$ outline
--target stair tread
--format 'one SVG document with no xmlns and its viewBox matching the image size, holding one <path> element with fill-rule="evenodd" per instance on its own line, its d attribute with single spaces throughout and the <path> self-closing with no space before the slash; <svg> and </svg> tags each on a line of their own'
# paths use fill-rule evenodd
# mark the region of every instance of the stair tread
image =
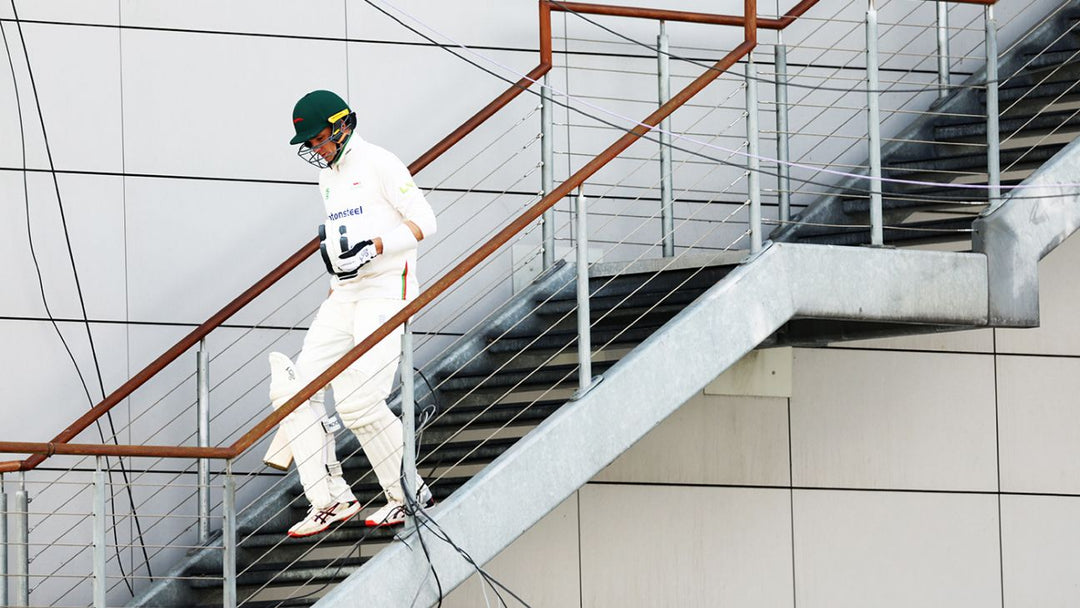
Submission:
<svg viewBox="0 0 1080 608">
<path fill-rule="evenodd" d="M 500 338 L 492 342 L 488 348 L 491 353 L 517 352 L 527 348 L 531 350 L 545 350 L 561 348 L 576 343 L 577 337 L 577 331 L 554 331 L 539 337 L 508 337 Z M 603 344 L 613 340 L 612 344 L 624 345 L 630 343 L 635 344 L 639 343 L 658 329 L 661 325 L 635 325 L 627 329 L 604 329 L 592 331 L 592 340 L 594 345 Z"/>
<path fill-rule="evenodd" d="M 524 368 L 505 368 L 496 373 L 475 373 L 454 375 L 441 382 L 444 392 L 457 392 L 482 386 L 488 388 L 503 388 L 514 385 L 533 386 L 540 384 L 546 386 L 556 383 L 570 382 L 577 381 L 574 371 L 578 369 L 578 364 L 573 364 L 548 366 L 538 369 L 530 367 Z M 612 366 L 615 362 L 593 362 L 594 371 L 602 371 Z"/>
<path fill-rule="evenodd" d="M 898 160 L 887 160 L 883 167 L 887 177 L 895 177 L 899 174 L 913 173 L 936 169 L 946 171 L 962 171 L 969 168 L 974 169 L 980 169 L 985 172 L 987 159 L 986 152 L 945 155 L 939 155 L 925 158 Z M 1065 144 L 1046 144 L 1030 149 L 1003 150 L 1000 155 L 1002 165 L 1006 166 L 1017 159 L 1032 160 L 1038 159 L 1047 160 L 1063 148 Z"/>
</svg>

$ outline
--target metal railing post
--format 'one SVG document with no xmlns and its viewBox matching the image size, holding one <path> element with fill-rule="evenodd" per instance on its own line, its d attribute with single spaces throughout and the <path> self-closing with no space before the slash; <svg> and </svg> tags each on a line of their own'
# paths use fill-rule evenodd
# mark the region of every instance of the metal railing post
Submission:
<svg viewBox="0 0 1080 608">
<path fill-rule="evenodd" d="M 577 308 L 579 375 L 579 391 L 582 395 L 592 384 L 591 359 L 591 341 L 590 318 L 588 252 L 587 221 L 587 203 L 583 193 L 580 189 L 576 201 L 576 225 L 577 239 L 576 243 L 577 265 Z"/>
<path fill-rule="evenodd" d="M 745 71 L 746 83 L 746 92 L 745 97 L 747 118 L 746 122 L 748 146 L 747 168 L 748 172 L 748 186 L 750 205 L 750 249 L 752 254 L 761 250 L 762 242 L 760 175 L 760 141 L 759 134 L 757 73 L 752 51 L 747 54 Z"/>
<path fill-rule="evenodd" d="M 4 478 L 3 473 L 0 473 L 0 606 L 10 606 L 8 598 L 8 490 L 4 484 Z"/>
<path fill-rule="evenodd" d="M 197 356 L 197 411 L 198 423 L 197 441 L 199 447 L 209 447 L 209 355 L 205 347 L 205 340 L 200 340 Z M 197 483 L 198 503 L 198 539 L 201 544 L 207 543 L 210 538 L 210 475 L 209 460 L 201 457 L 198 461 Z"/>
<path fill-rule="evenodd" d="M 936 21 L 937 53 L 938 83 L 940 87 L 938 93 L 938 99 L 946 97 L 949 92 L 948 88 L 950 71 L 948 17 L 948 3 L 942 0 L 936 2 L 937 17 Z"/>
<path fill-rule="evenodd" d="M 554 160 L 553 137 L 554 129 L 553 106 L 548 74 L 544 74 L 543 79 L 541 97 L 541 148 L 542 164 L 541 168 L 542 194 L 546 197 L 554 188 Z M 542 252 L 543 268 L 548 270 L 555 262 L 555 238 L 554 209 L 549 209 L 542 214 Z"/>
<path fill-rule="evenodd" d="M 993 5 L 987 5 L 985 9 L 986 86 L 987 138 L 988 200 L 991 209 L 996 208 L 1000 201 L 1001 196 L 1000 181 L 1000 135 L 999 131 L 998 66 L 998 49 L 997 28 Z"/>
<path fill-rule="evenodd" d="M 869 207 L 871 230 L 871 244 L 875 246 L 884 245 L 883 232 L 881 165 L 880 111 L 879 102 L 878 47 L 878 18 L 874 0 L 869 0 L 866 16 L 866 56 L 869 142 L 870 184 L 870 203 Z"/>
<path fill-rule="evenodd" d="M 30 501 L 25 484 L 25 472 L 20 472 L 18 489 L 15 493 L 14 528 L 15 557 L 14 572 L 14 606 L 29 606 L 29 535 L 28 506 Z"/>
<path fill-rule="evenodd" d="M 659 137 L 660 173 L 662 251 L 663 257 L 674 257 L 674 225 L 673 210 L 670 117 L 661 120 Z M 659 22 L 658 49 L 658 99 L 661 106 L 670 100 L 669 38 L 666 31 L 666 22 L 662 20 Z"/>
<path fill-rule="evenodd" d="M 5 606 L 9 606 L 8 577 L 8 557 L 9 553 L 8 549 L 9 545 L 8 526 L 8 497 L 4 483 L 5 479 L 3 473 L 0 473 L 0 605 Z"/>
<path fill-rule="evenodd" d="M 236 555 L 237 551 L 236 538 L 236 500 L 235 496 L 236 488 L 232 470 L 233 460 L 226 460 L 222 510 L 223 523 L 222 530 L 223 562 L 223 590 L 222 599 L 224 608 L 236 608 L 237 604 L 236 571 Z"/>
<path fill-rule="evenodd" d="M 106 473 L 103 464 L 104 456 L 96 456 L 96 467 L 93 477 L 94 481 L 93 504 L 93 551 L 93 604 L 95 608 L 105 608 L 107 587 L 106 574 Z"/>
<path fill-rule="evenodd" d="M 403 469 L 402 490 L 404 497 L 416 497 L 416 436 L 415 419 L 413 349 L 413 342 L 410 322 L 405 322 L 402 336 L 401 377 L 402 386 L 401 390 L 402 406 L 403 446 Z M 406 528 L 414 528 L 419 526 L 413 516 L 407 512 Z"/>
<path fill-rule="evenodd" d="M 777 124 L 778 193 L 779 218 L 783 223 L 791 220 L 790 207 L 790 200 L 791 188 L 789 159 L 790 152 L 787 79 L 787 49 L 783 42 L 782 31 L 778 31 L 775 49 L 775 62 L 776 80 L 775 91 L 777 114 L 776 120 Z"/>
</svg>

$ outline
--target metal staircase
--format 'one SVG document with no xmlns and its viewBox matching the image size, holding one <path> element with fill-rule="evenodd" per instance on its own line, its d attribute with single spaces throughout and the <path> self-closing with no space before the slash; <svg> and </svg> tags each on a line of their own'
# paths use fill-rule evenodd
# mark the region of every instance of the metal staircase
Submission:
<svg viewBox="0 0 1080 608">
<path fill-rule="evenodd" d="M 1080 2 L 1064 3 L 1000 58 L 998 63 L 1000 116 L 999 123 L 1001 185 L 1018 185 L 1080 134 L 1080 87 L 1076 84 L 1080 69 Z M 985 76 L 985 66 L 907 126 L 893 141 L 882 145 L 882 175 L 886 178 L 946 184 L 987 185 L 987 136 Z M 961 189 L 935 185 L 886 182 L 882 184 L 886 242 L 900 244 L 966 239 L 972 223 L 988 205 L 986 188 Z M 780 227 L 770 237 L 785 242 L 860 245 L 869 243 L 869 234 L 863 226 L 869 223 L 868 198 L 864 180 L 850 178 L 842 180 L 831 193 L 810 204 L 794 222 Z"/>
<path fill-rule="evenodd" d="M 416 457 L 437 501 L 448 498 L 472 477 L 462 471 L 480 471 L 513 446 L 518 440 L 566 404 L 577 383 L 575 311 L 576 307 L 575 266 L 561 261 L 492 315 L 491 321 L 460 340 L 455 348 L 428 366 L 434 394 L 421 383 L 417 388 L 419 404 L 446 407 L 423 432 Z M 243 512 L 238 519 L 237 592 L 244 606 L 311 606 L 332 586 L 357 571 L 375 553 L 394 540 L 401 529 L 365 528 L 362 523 L 349 522 L 322 535 L 300 539 L 287 538 L 285 531 L 307 512 L 295 471 L 272 493 L 261 496 L 256 506 Z M 594 371 L 602 374 L 733 270 L 743 253 L 735 252 L 722 255 L 692 256 L 675 264 L 664 262 L 597 264 L 590 275 L 594 343 L 604 345 L 594 351 Z M 131 605 L 146 606 L 214 606 L 222 603 L 220 551 L 208 548 L 191 556 L 160 585 Z M 351 435 L 343 434 L 337 451 L 359 501 L 380 505 L 379 490 L 365 456 Z M 499 429 L 496 439 L 474 438 L 475 431 L 487 431 Z M 400 408 L 400 393 L 392 396 L 392 409 Z"/>
</svg>

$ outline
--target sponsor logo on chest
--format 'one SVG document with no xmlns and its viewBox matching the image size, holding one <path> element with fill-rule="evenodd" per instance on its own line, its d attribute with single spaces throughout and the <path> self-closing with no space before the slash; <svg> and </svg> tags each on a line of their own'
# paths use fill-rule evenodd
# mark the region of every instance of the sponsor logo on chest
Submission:
<svg viewBox="0 0 1080 608">
<path fill-rule="evenodd" d="M 328 214 L 328 219 L 331 221 L 335 221 L 343 219 L 347 217 L 363 215 L 363 209 L 361 205 L 356 207 L 347 209 Z"/>
</svg>

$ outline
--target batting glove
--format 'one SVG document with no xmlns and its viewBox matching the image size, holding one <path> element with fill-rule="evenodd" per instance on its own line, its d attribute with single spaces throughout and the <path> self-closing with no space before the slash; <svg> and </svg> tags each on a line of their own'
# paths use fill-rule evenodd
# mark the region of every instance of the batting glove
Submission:
<svg viewBox="0 0 1080 608">
<path fill-rule="evenodd" d="M 349 273 L 353 273 L 374 259 L 378 254 L 375 246 L 372 240 L 365 240 L 356 244 L 350 249 L 339 256 L 337 265 L 343 274 Z"/>
</svg>

